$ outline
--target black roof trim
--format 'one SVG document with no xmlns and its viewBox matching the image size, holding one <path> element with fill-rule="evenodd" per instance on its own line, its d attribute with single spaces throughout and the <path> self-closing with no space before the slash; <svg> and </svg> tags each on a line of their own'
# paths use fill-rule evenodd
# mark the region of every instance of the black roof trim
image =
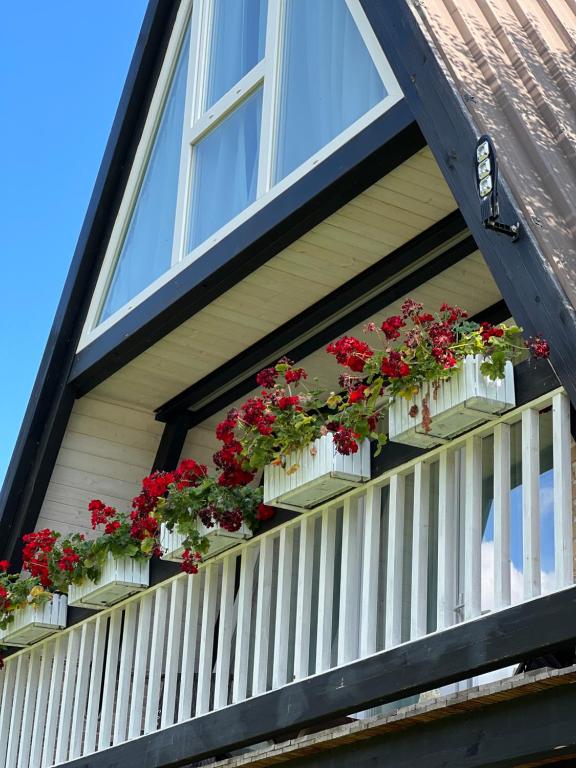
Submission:
<svg viewBox="0 0 576 768">
<path fill-rule="evenodd" d="M 74 399 L 68 380 L 76 348 L 105 248 L 140 136 L 179 4 L 179 0 L 151 0 L 147 9 L 100 168 L 52 327 L 0 496 L 0 521 L 3 531 L 1 550 L 17 569 L 19 565 L 18 541 L 23 526 L 33 527 L 47 482 L 46 475 L 50 476 Z"/>
</svg>

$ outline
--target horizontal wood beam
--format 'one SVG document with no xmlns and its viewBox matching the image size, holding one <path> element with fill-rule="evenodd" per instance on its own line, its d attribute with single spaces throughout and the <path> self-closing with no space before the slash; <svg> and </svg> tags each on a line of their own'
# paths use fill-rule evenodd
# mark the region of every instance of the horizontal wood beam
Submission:
<svg viewBox="0 0 576 768">
<path fill-rule="evenodd" d="M 336 717 L 409 696 L 512 664 L 524 659 L 574 645 L 576 634 L 576 586 L 477 619 L 294 683 L 246 701 L 68 763 L 69 768 L 140 768 L 144 765 L 167 768 L 184 765 L 273 737 L 277 738 L 305 727 L 316 726 Z"/>
</svg>

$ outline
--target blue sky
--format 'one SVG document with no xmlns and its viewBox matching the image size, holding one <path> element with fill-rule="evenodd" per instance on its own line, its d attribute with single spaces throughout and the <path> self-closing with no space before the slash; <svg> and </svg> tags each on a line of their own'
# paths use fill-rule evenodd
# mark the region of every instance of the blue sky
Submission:
<svg viewBox="0 0 576 768">
<path fill-rule="evenodd" d="M 0 305 L 0 336 L 2 352 L 0 387 L 0 484 L 4 478 L 89 200 L 147 4 L 146 0 L 31 0 L 25 3 L 3 3 L 0 12 L 0 255 L 3 281 L 2 301 Z"/>
</svg>

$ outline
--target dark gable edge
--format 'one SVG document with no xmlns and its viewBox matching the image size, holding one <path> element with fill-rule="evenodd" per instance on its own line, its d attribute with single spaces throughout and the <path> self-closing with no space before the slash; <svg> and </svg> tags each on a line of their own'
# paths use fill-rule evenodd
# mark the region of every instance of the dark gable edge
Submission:
<svg viewBox="0 0 576 768">
<path fill-rule="evenodd" d="M 516 208 L 508 187 L 501 177 L 499 201 L 502 221 L 521 221 L 521 237 L 515 244 L 508 238 L 484 229 L 480 219 L 480 209 L 473 172 L 473 155 L 478 137 L 464 103 L 447 79 L 414 16 L 418 10 L 416 1 L 414 14 L 406 0 L 359 0 L 397 79 L 471 231 L 514 317 L 529 335 L 541 334 L 550 341 L 552 363 L 573 404 L 576 400 L 576 313 L 540 251 L 520 210 Z"/>
<path fill-rule="evenodd" d="M 78 353 L 72 369 L 70 380 L 79 396 L 85 394 L 224 293 L 330 215 L 425 146 L 425 141 L 405 102 L 402 100 L 270 202 L 132 310 Z"/>
<path fill-rule="evenodd" d="M 33 528 L 60 445 L 74 400 L 74 394 L 67 381 L 111 227 L 118 207 L 141 132 L 180 0 L 150 0 L 144 19 L 103 158 L 66 281 L 0 496 L 1 555 L 12 562 L 15 569 L 20 566 L 19 541 L 22 532 Z"/>
</svg>

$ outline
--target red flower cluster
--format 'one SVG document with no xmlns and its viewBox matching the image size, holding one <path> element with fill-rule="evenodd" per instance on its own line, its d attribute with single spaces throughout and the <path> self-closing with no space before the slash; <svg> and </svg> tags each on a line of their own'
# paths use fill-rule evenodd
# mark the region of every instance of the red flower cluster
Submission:
<svg viewBox="0 0 576 768">
<path fill-rule="evenodd" d="M 365 391 L 369 388 L 364 384 L 358 384 L 355 388 L 350 391 L 348 397 L 348 402 L 352 404 L 362 402 L 366 399 Z"/>
<path fill-rule="evenodd" d="M 500 328 L 494 326 L 488 322 L 480 322 L 482 340 L 485 342 L 489 342 L 491 337 L 502 337 L 504 334 L 504 329 Z"/>
<path fill-rule="evenodd" d="M 285 372 L 284 377 L 287 384 L 295 383 L 307 378 L 307 372 L 302 368 L 291 368 Z"/>
<path fill-rule="evenodd" d="M 279 375 L 274 367 L 269 367 L 260 371 L 256 376 L 256 381 L 259 386 L 270 389 L 274 387 L 276 383 L 277 379 Z"/>
<path fill-rule="evenodd" d="M 36 532 L 24 535 L 23 540 L 25 545 L 22 552 L 23 558 L 23 568 L 28 571 L 33 576 L 38 577 L 42 586 L 49 587 L 52 583 L 49 575 L 48 562 L 48 556 L 52 551 L 56 542 L 57 538 L 56 534 L 49 529 L 43 529 Z"/>
<path fill-rule="evenodd" d="M 8 613 L 11 609 L 11 604 L 9 599 L 8 592 L 4 586 L 0 586 L 0 613 Z"/>
<path fill-rule="evenodd" d="M 333 432 L 333 440 L 338 452 L 343 455 L 348 455 L 355 454 L 360 449 L 356 440 L 357 435 L 350 428 L 339 424 Z M 330 425 L 326 426 L 330 429 Z"/>
<path fill-rule="evenodd" d="M 75 566 L 79 561 L 80 557 L 72 548 L 68 547 L 63 547 L 62 554 L 61 558 L 58 561 L 57 566 L 60 570 L 72 572 Z"/>
<path fill-rule="evenodd" d="M 326 349 L 328 353 L 334 355 L 339 364 L 346 366 L 355 372 L 360 373 L 364 370 L 367 360 L 373 356 L 373 351 L 368 344 L 354 337 L 346 336 L 328 345 Z"/>
<path fill-rule="evenodd" d="M 412 299 L 406 299 L 401 306 L 401 310 L 403 318 L 406 319 L 417 316 L 423 308 L 423 304 Z"/>
<path fill-rule="evenodd" d="M 108 519 L 117 515 L 117 510 L 111 506 L 105 505 L 101 500 L 95 499 L 90 501 L 88 508 L 91 513 L 91 523 L 93 530 L 99 525 L 107 525 L 110 520 Z"/>
<path fill-rule="evenodd" d="M 263 503 L 259 503 L 256 514 L 256 519 L 260 521 L 264 521 L 269 519 L 274 516 L 276 510 L 272 507 Z"/>
<path fill-rule="evenodd" d="M 405 326 L 405 322 L 402 317 L 396 315 L 388 318 L 382 323 L 381 328 L 382 331 L 388 340 L 393 340 L 399 338 L 400 334 L 399 329 Z"/>
<path fill-rule="evenodd" d="M 276 404 L 280 410 L 285 410 L 293 407 L 297 410 L 302 410 L 300 403 L 300 399 L 298 395 L 292 396 L 283 396 L 279 397 Z"/>
<path fill-rule="evenodd" d="M 533 337 L 530 337 L 526 342 L 526 346 L 534 357 L 545 359 L 549 357 L 550 351 L 548 342 L 540 336 Z"/>
<path fill-rule="evenodd" d="M 0 560 L 0 570 L 1 572 L 5 572 L 9 569 L 10 564 L 8 560 Z"/>
<path fill-rule="evenodd" d="M 389 354 L 388 358 L 384 357 L 381 363 L 381 373 L 391 379 L 395 379 L 402 378 L 409 375 L 411 370 L 409 365 L 403 361 L 400 353 L 393 351 Z"/>
<path fill-rule="evenodd" d="M 181 568 L 185 573 L 192 574 L 198 574 L 198 564 L 202 558 L 201 554 L 197 552 L 192 553 L 190 550 L 184 550 L 182 557 L 182 561 Z"/>
</svg>

